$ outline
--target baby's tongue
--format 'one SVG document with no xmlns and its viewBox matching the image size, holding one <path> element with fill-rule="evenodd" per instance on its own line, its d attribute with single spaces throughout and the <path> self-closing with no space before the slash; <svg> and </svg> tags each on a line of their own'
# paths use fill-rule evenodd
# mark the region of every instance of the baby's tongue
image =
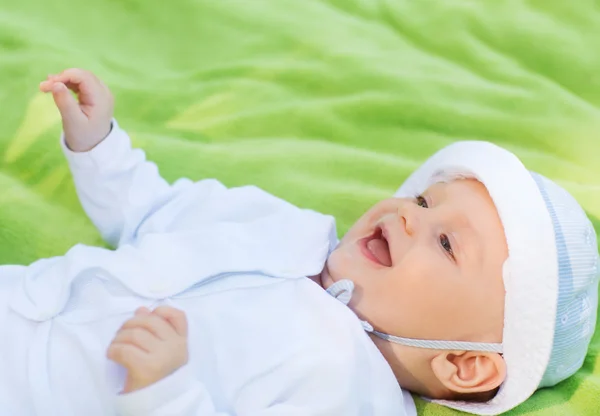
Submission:
<svg viewBox="0 0 600 416">
<path fill-rule="evenodd" d="M 391 258 L 387 241 L 383 239 L 373 239 L 367 243 L 367 247 L 372 253 L 380 263 L 381 263 L 385 266 L 390 267 L 391 265 Z"/>
</svg>

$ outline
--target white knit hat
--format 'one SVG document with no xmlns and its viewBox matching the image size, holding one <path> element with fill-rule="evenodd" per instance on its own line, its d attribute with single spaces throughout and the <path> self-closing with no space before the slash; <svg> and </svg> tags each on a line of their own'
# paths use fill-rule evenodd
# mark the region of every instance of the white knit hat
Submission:
<svg viewBox="0 0 600 416">
<path fill-rule="evenodd" d="M 474 177 L 485 185 L 497 209 L 505 231 L 509 254 L 503 268 L 503 276 L 506 293 L 502 349 L 507 368 L 507 376 L 495 398 L 486 403 L 477 403 L 453 401 L 434 401 L 445 406 L 480 415 L 496 415 L 511 409 L 528 399 L 538 388 L 552 386 L 574 374 L 582 365 L 595 328 L 598 303 L 598 249 L 594 228 L 582 209 L 572 196 L 556 184 L 540 175 L 528 171 L 516 156 L 508 151 L 488 142 L 466 141 L 455 143 L 436 153 L 408 178 L 395 196 L 411 197 L 424 191 L 441 175 Z"/>
</svg>

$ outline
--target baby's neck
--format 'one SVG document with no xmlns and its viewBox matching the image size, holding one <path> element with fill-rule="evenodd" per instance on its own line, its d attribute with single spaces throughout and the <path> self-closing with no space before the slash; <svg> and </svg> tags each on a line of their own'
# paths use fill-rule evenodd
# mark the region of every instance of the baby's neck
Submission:
<svg viewBox="0 0 600 416">
<path fill-rule="evenodd" d="M 313 281 L 320 286 L 323 287 L 323 283 L 321 277 L 321 272 L 320 274 L 312 276 L 309 276 L 308 278 Z"/>
</svg>

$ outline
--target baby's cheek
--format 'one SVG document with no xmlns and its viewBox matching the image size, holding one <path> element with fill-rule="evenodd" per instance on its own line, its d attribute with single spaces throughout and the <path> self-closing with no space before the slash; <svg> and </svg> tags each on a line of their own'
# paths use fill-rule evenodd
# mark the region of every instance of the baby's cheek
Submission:
<svg viewBox="0 0 600 416">
<path fill-rule="evenodd" d="M 341 261 L 340 257 L 342 257 L 343 246 L 341 244 L 338 248 L 331 253 L 327 261 L 327 267 L 329 272 L 334 278 L 339 272 L 340 267 L 343 266 L 343 262 Z"/>
<path fill-rule="evenodd" d="M 352 256 L 348 247 L 340 246 L 330 256 L 327 262 L 329 272 L 335 281 L 346 278 L 353 280 L 352 278 L 353 270 L 356 274 L 356 260 L 354 256 Z"/>
</svg>

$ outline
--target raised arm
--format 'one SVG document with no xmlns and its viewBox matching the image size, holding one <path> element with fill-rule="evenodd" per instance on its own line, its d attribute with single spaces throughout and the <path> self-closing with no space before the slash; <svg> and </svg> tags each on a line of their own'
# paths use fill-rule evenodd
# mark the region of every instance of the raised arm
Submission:
<svg viewBox="0 0 600 416">
<path fill-rule="evenodd" d="M 115 246 L 136 240 L 139 227 L 160 208 L 165 206 L 183 190 L 192 184 L 189 180 L 181 180 L 170 186 L 160 175 L 156 164 L 147 161 L 142 150 L 131 148 L 130 139 L 113 119 L 113 98 L 108 88 L 92 73 L 79 69 L 68 69 L 58 75 L 52 75 L 39 85 L 42 91 L 51 93 L 61 114 L 63 125 L 62 145 L 70 166 L 78 195 L 85 211 L 107 242 Z M 151 231 L 162 231 L 170 224 L 153 221 Z M 76 100 L 69 90 L 78 95 Z"/>
</svg>

